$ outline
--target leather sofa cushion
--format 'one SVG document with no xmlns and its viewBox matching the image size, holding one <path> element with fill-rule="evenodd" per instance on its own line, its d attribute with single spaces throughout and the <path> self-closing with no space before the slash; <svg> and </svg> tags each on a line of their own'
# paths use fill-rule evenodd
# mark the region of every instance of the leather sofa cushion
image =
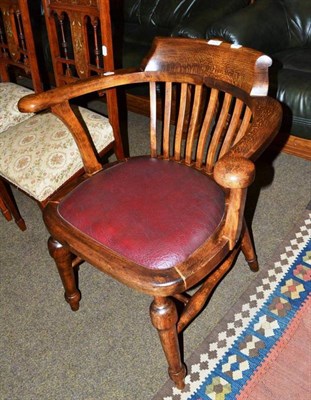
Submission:
<svg viewBox="0 0 311 400">
<path fill-rule="evenodd" d="M 311 112 L 311 84 L 310 73 L 292 69 L 281 69 L 277 75 L 277 85 L 276 98 L 281 102 L 284 109 L 284 119 L 283 117 L 284 127 L 289 127 L 292 135 L 301 137 L 302 138 L 311 139 L 310 133 L 311 131 L 311 118 L 310 120 Z M 271 85 L 271 90 L 273 90 L 275 86 Z"/>
<path fill-rule="evenodd" d="M 189 10 L 197 0 L 124 0 L 124 18 L 125 22 L 136 23 L 144 25 L 146 29 L 152 26 L 168 28 L 173 28 Z"/>
<path fill-rule="evenodd" d="M 155 9 L 151 22 L 155 25 L 161 27 L 168 27 L 173 28 L 184 19 L 186 15 L 188 15 L 193 6 L 197 3 L 197 0 L 159 0 Z M 146 2 L 150 2 L 150 0 Z"/>
<path fill-rule="evenodd" d="M 292 135 L 296 135 L 302 138 L 310 139 L 311 123 L 311 49 L 303 48 L 293 48 L 272 54 L 273 64 L 270 73 L 270 90 L 269 94 L 276 98 L 282 103 L 284 110 L 284 119 L 283 117 L 284 128 L 289 128 Z"/>
<path fill-rule="evenodd" d="M 125 0 L 123 8 L 124 16 L 124 36 L 123 38 L 125 43 L 141 43 L 144 45 L 150 45 L 155 36 L 178 36 L 202 38 L 205 36 L 205 31 L 207 26 L 216 20 L 241 8 L 245 7 L 249 4 L 249 0 L 232 0 L 229 2 L 226 0 L 219 0 L 216 5 L 212 0 L 131 0 Z"/>
<path fill-rule="evenodd" d="M 182 20 L 175 28 L 173 32 L 173 36 L 180 36 L 194 38 L 205 38 L 207 28 L 213 23 L 227 15 L 231 14 L 238 10 L 242 9 L 249 5 L 249 0 L 219 0 L 217 1 L 197 0 Z"/>
<path fill-rule="evenodd" d="M 142 25 L 129 23 L 125 28 L 125 46 L 132 44 L 146 46 L 149 51 L 152 42 L 155 36 L 170 36 L 170 29 L 162 27 L 159 27 L 152 25 L 144 28 Z M 146 53 L 142 53 L 143 48 L 139 53 L 140 54 L 146 55 Z"/>
<path fill-rule="evenodd" d="M 254 48 L 270 55 L 276 52 L 291 48 L 300 47 L 310 47 L 311 43 L 311 1 L 301 0 L 256 0 L 254 4 L 244 8 L 239 11 L 221 19 L 208 26 L 206 30 L 206 38 L 220 37 L 227 41 Z"/>
<path fill-rule="evenodd" d="M 121 6 L 122 6 L 124 17 L 124 21 L 127 22 L 135 22 L 135 23 L 139 22 L 140 2 L 141 1 L 133 0 L 124 0 L 118 3 L 122 3 L 117 7 L 117 12 L 120 12 Z"/>
<path fill-rule="evenodd" d="M 282 68 L 306 72 L 311 73 L 311 48 L 291 48 L 272 54 L 273 61 L 274 59 L 277 64 L 281 64 Z"/>
<path fill-rule="evenodd" d="M 286 17 L 286 22 L 287 28 L 289 35 L 289 40 L 288 47 L 310 47 L 311 45 L 311 1 L 307 0 L 283 0 L 280 2 L 284 8 L 284 10 Z"/>
<path fill-rule="evenodd" d="M 122 40 L 122 67 L 137 67 L 150 48 L 151 43 L 156 36 L 170 37 L 171 36 L 178 36 L 200 38 L 204 38 L 207 26 L 216 20 L 239 9 L 245 7 L 249 4 L 249 0 L 219 0 L 216 2 L 212 0 L 124 0 L 123 6 L 124 20 Z"/>
<path fill-rule="evenodd" d="M 175 27 L 184 16 L 188 10 L 197 0 L 143 0 L 124 0 L 124 30 L 122 48 L 122 67 L 135 67 L 139 66 L 143 58 L 148 52 L 155 36 L 171 36 Z"/>
<path fill-rule="evenodd" d="M 81 184 L 66 197 L 62 201 L 58 208 L 59 214 L 65 221 L 97 242 L 119 254 L 149 269 L 167 269 L 185 260 L 190 254 L 207 240 L 220 223 L 224 215 L 225 197 L 223 190 L 209 177 L 193 169 L 174 162 L 155 159 L 148 157 L 138 157 L 117 165 L 101 172 Z"/>
</svg>

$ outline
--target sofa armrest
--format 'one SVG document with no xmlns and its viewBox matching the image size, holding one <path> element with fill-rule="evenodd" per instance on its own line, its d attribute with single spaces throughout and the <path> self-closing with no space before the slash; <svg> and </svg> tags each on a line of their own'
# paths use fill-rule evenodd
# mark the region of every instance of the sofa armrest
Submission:
<svg viewBox="0 0 311 400">
<path fill-rule="evenodd" d="M 268 54 L 274 53 L 287 47 L 289 42 L 289 34 L 287 24 L 286 16 L 281 2 L 277 0 L 273 1 L 269 0 L 257 0 L 254 4 L 240 10 L 217 21 L 207 28 L 205 34 L 207 39 L 216 38 L 221 38 L 226 41 L 239 44 L 256 49 Z"/>
</svg>

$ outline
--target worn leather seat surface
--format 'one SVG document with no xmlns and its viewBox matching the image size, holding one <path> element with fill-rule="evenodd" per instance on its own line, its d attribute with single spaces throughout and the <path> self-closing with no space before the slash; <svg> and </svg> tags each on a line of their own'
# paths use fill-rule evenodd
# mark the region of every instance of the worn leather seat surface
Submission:
<svg viewBox="0 0 311 400">
<path fill-rule="evenodd" d="M 220 223 L 223 217 L 225 204 L 225 198 L 223 190 L 210 178 L 195 170 L 174 162 L 155 159 L 148 157 L 138 157 L 117 165 L 101 172 L 79 186 L 60 203 L 58 211 L 62 218 L 70 224 L 104 246 L 147 268 L 154 269 L 162 269 L 169 268 L 183 261 L 211 235 Z"/>
</svg>

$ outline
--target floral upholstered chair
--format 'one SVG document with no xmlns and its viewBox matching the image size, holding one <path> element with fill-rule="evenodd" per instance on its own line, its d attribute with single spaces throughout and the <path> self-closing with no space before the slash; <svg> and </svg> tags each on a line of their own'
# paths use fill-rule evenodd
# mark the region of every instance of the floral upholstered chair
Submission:
<svg viewBox="0 0 311 400">
<path fill-rule="evenodd" d="M 14 83 L 12 82 L 1 82 L 0 85 L 0 132 L 4 131 L 10 127 L 20 123 L 30 118 L 33 114 L 29 114 L 21 113 L 18 109 L 17 104 L 19 100 L 23 97 L 28 94 L 33 93 L 32 90 Z"/>
<path fill-rule="evenodd" d="M 0 0 L 0 134 L 8 129 L 32 117 L 31 113 L 27 115 L 19 111 L 17 105 L 18 101 L 27 94 L 43 92 L 43 88 L 40 76 L 32 31 L 29 11 L 27 2 L 18 0 Z M 13 215 L 17 223 L 21 229 L 25 229 L 25 224 L 19 213 L 11 191 L 9 185 L 2 181 L 0 184 L 0 209 L 7 220 L 11 220 Z M 30 77 L 33 90 L 18 84 L 18 76 L 22 75 Z"/>
<path fill-rule="evenodd" d="M 21 229 L 25 229 L 25 224 L 20 216 L 12 195 L 9 191 L 8 183 L 12 184 L 36 200 L 43 208 L 51 195 L 69 181 L 83 173 L 83 164 L 79 156 L 78 147 L 69 130 L 59 118 L 51 112 L 35 114 L 19 113 L 17 106 L 18 95 L 25 96 L 28 89 L 20 88 L 15 94 L 6 99 L 6 107 L 3 117 L 4 121 L 2 131 L 0 135 L 0 175 L 2 179 L 0 183 L 0 192 L 4 203 L 8 205 L 11 200 L 11 214 L 15 213 L 17 222 Z M 56 85 L 61 86 L 82 78 L 105 73 L 114 69 L 111 33 L 109 19 L 109 1 L 101 0 L 87 7 L 78 5 L 74 0 L 63 5 L 56 1 L 43 1 L 44 11 L 51 53 Z M 97 152 L 99 157 L 114 149 L 118 158 L 123 158 L 123 151 L 120 133 L 116 91 L 111 91 L 106 95 L 107 101 L 108 115 L 113 109 L 113 117 L 109 118 L 82 107 L 75 107 L 75 112 L 79 119 L 83 120 L 88 130 L 89 138 Z M 95 36 L 90 38 L 90 44 L 86 40 L 90 23 L 93 28 L 91 33 Z M 4 99 L 5 85 L 0 92 L 0 101 Z M 105 48 L 105 58 L 99 54 L 101 48 Z M 92 59 L 92 54 L 96 54 L 96 58 Z M 98 47 L 94 50 L 94 42 Z M 12 122 L 14 116 L 16 123 Z"/>
<path fill-rule="evenodd" d="M 22 123 L 8 129 L 0 135 L 0 167 L 1 175 L 35 199 L 42 203 L 80 170 L 83 166 L 78 149 L 72 136 L 60 119 L 50 112 L 35 115 Z M 96 148 L 99 151 L 113 142 L 114 138 L 110 123 L 107 118 L 81 107 L 76 111 L 80 111 L 91 135 Z"/>
</svg>

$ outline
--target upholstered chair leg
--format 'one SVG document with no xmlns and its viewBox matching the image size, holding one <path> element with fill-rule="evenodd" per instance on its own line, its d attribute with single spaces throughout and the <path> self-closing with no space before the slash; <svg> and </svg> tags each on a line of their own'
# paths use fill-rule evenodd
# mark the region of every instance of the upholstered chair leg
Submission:
<svg viewBox="0 0 311 400">
<path fill-rule="evenodd" d="M 181 389 L 185 386 L 184 380 L 186 373 L 186 369 L 181 360 L 180 348 L 178 339 L 177 326 L 178 317 L 175 303 L 170 298 L 162 297 L 155 297 L 150 308 L 150 312 L 151 320 L 154 326 L 158 331 L 163 349 L 166 356 L 169 367 L 168 371 L 170 377 L 178 388 Z"/>
<path fill-rule="evenodd" d="M 72 261 L 73 257 L 71 253 L 57 241 L 51 237 L 50 237 L 48 242 L 48 246 L 50 254 L 54 259 L 65 290 L 65 298 L 68 303 L 73 311 L 77 311 L 79 308 L 79 303 L 81 296 L 79 290 L 77 289 L 75 276 L 74 271 L 72 265 Z"/>
<path fill-rule="evenodd" d="M 10 215 L 11 217 L 13 216 L 16 223 L 21 230 L 24 231 L 26 230 L 26 225 L 24 220 L 21 216 L 20 214 L 16 203 L 12 192 L 10 188 L 10 186 L 0 179 L 0 193 L 1 201 L 6 207 L 6 213 L 3 213 L 7 220 L 11 220 Z"/>
<path fill-rule="evenodd" d="M 260 269 L 259 268 L 258 262 L 253 243 L 251 238 L 249 230 L 245 221 L 244 219 L 243 229 L 242 234 L 241 249 L 249 266 L 252 271 L 256 272 Z"/>
</svg>

